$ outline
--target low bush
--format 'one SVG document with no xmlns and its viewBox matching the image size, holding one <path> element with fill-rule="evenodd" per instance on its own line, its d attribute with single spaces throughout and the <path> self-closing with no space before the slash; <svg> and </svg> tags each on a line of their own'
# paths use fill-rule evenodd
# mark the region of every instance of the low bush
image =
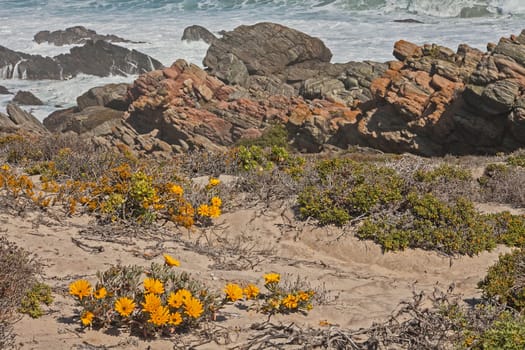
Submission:
<svg viewBox="0 0 525 350">
<path fill-rule="evenodd" d="M 41 266 L 38 264 L 33 255 L 9 241 L 4 236 L 0 236 L 0 343 L 0 349 L 11 349 L 14 345 L 14 336 L 12 332 L 12 325 L 18 319 L 17 312 L 20 308 L 24 309 L 25 302 L 28 295 L 35 290 L 41 290 L 40 286 L 45 286 L 37 282 L 37 277 L 41 270 Z M 48 297 L 48 287 L 44 287 L 46 297 L 45 301 L 51 301 Z M 38 316 L 42 313 L 38 312 L 34 316 Z M 32 306 L 29 310 L 35 310 Z"/>
<path fill-rule="evenodd" d="M 330 224 L 343 225 L 355 217 L 369 214 L 380 207 L 389 206 L 401 200 L 405 189 L 404 181 L 392 169 L 366 163 L 360 163 L 347 159 L 332 159 L 318 162 L 313 174 L 304 188 L 298 195 L 299 212 L 303 218 L 311 217 L 317 219 L 321 225 Z"/>
</svg>

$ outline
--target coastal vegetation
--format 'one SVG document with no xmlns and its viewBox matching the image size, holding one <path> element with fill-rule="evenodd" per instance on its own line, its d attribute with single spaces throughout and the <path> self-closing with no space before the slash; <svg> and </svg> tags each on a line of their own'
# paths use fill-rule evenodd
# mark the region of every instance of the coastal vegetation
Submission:
<svg viewBox="0 0 525 350">
<path fill-rule="evenodd" d="M 144 230 L 168 224 L 180 233 L 213 227 L 222 214 L 255 205 L 280 200 L 295 211 L 296 219 L 315 226 L 337 226 L 345 233 L 379 244 L 385 252 L 419 248 L 454 257 L 465 255 L 474 256 L 502 244 L 518 248 L 511 253 L 503 255 L 478 284 L 483 296 L 472 306 L 466 305 L 452 290 L 431 295 L 432 307 L 423 307 L 426 296 L 418 294 L 386 322 L 357 332 L 332 327 L 330 334 L 306 329 L 282 328 L 272 323 L 258 330 L 259 334 L 289 334 L 290 343 L 324 341 L 339 348 L 365 349 L 375 340 L 386 346 L 424 349 L 448 345 L 463 349 L 522 349 L 524 342 L 522 310 L 525 304 L 523 276 L 525 233 L 525 218 L 507 211 L 485 213 L 478 209 L 483 200 L 511 206 L 521 206 L 520 188 L 508 192 L 525 173 L 521 152 L 498 156 L 433 159 L 377 153 L 358 149 L 324 156 L 301 155 L 276 140 L 235 146 L 225 152 L 194 152 L 166 163 L 148 159 L 138 159 L 126 151 L 114 153 L 67 138 L 37 139 L 18 134 L 0 140 L 2 160 L 0 168 L 0 202 L 5 211 L 17 215 L 33 210 L 67 218 L 88 215 L 107 231 L 106 238 L 117 225 L 133 225 Z M 77 303 L 76 319 L 82 327 L 96 329 L 125 329 L 135 335 L 148 338 L 192 332 L 214 323 L 225 307 L 232 305 L 269 315 L 297 313 L 307 315 L 310 310 L 326 301 L 326 292 L 304 277 L 283 279 L 280 272 L 266 272 L 259 281 L 230 280 L 220 288 L 212 287 L 206 279 L 195 277 L 179 269 L 185 263 L 165 253 L 163 265 L 155 261 L 148 267 L 136 265 L 117 265 L 96 273 L 96 279 L 82 278 L 70 282 L 67 290 Z M 46 312 L 40 306 L 51 304 L 55 291 L 38 281 L 39 266 L 29 253 L 2 238 L 2 290 L 10 296 L 2 299 L 2 347 L 11 345 L 11 326 L 20 311 L 37 318 Z M 266 344 L 256 335 L 251 345 Z"/>
</svg>

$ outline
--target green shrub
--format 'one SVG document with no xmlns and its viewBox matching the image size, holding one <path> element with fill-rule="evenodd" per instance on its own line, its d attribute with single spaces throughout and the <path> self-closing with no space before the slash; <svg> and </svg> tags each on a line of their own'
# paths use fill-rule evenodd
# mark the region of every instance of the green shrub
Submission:
<svg viewBox="0 0 525 350">
<path fill-rule="evenodd" d="M 8 349 L 13 348 L 14 342 L 14 337 L 12 333 L 12 326 L 16 319 L 16 311 L 25 295 L 28 287 L 36 283 L 36 277 L 42 267 L 35 261 L 30 253 L 19 247 L 2 236 L 0 239 L 0 333 L 0 349 Z"/>
<path fill-rule="evenodd" d="M 471 349 L 476 350 L 520 350 L 525 349 L 525 319 L 522 317 L 517 318 L 507 313 L 503 313 L 500 320 L 496 321 L 485 331 L 481 334 Z"/>
<path fill-rule="evenodd" d="M 468 181 L 472 179 L 472 175 L 468 170 L 458 167 L 447 164 L 442 164 L 437 167 L 431 170 L 426 171 L 424 170 L 417 170 L 414 174 L 415 180 L 422 182 L 434 182 L 438 180 L 442 180 L 447 181 L 455 180 Z"/>
<path fill-rule="evenodd" d="M 479 282 L 478 286 L 482 291 L 485 298 L 493 299 L 521 311 L 525 306 L 525 251 L 520 249 L 511 253 L 500 256 L 498 262 L 489 268 L 486 276 L 483 280 Z"/>
<path fill-rule="evenodd" d="M 364 239 L 371 239 L 382 246 L 385 251 L 405 249 L 406 247 L 440 251 L 446 254 L 466 254 L 472 256 L 482 251 L 492 249 L 496 243 L 491 227 L 475 209 L 473 203 L 468 200 L 461 198 L 451 205 L 439 200 L 432 194 L 419 195 L 414 193 L 409 193 L 404 204 L 399 212 L 384 216 L 369 217 L 358 230 L 357 237 Z"/>
<path fill-rule="evenodd" d="M 32 288 L 28 290 L 22 300 L 18 312 L 27 314 L 33 318 L 38 318 L 43 315 L 43 311 L 41 307 L 41 303 L 49 306 L 53 301 L 53 298 L 51 294 L 51 288 L 47 285 L 43 283 L 35 283 Z"/>
<path fill-rule="evenodd" d="M 399 201 L 403 198 L 404 182 L 393 169 L 377 166 L 373 164 L 360 163 L 347 159 L 333 159 L 319 162 L 314 171 L 314 175 L 309 184 L 298 195 L 299 212 L 303 218 L 312 217 L 318 220 L 321 225 L 330 224 L 343 225 L 353 218 L 362 215 L 367 215 L 378 207 L 387 205 Z"/>
<path fill-rule="evenodd" d="M 288 133 L 285 127 L 281 124 L 277 124 L 271 126 L 266 129 L 260 137 L 253 139 L 241 139 L 237 144 L 248 148 L 252 146 L 256 146 L 262 148 L 268 148 L 276 146 L 278 147 L 287 148 L 288 146 Z"/>
</svg>

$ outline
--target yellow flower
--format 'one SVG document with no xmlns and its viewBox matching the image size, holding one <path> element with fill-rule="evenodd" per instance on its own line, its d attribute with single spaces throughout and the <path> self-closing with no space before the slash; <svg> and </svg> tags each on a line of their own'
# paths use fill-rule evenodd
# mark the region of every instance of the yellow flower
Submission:
<svg viewBox="0 0 525 350">
<path fill-rule="evenodd" d="M 83 326 L 87 326 L 92 324 L 92 322 L 94 315 L 93 313 L 89 311 L 85 311 L 82 315 L 81 318 L 81 322 Z"/>
<path fill-rule="evenodd" d="M 277 299 L 270 299 L 268 302 L 271 307 L 275 309 L 278 309 L 280 306 L 281 302 Z"/>
<path fill-rule="evenodd" d="M 222 203 L 222 201 L 220 197 L 215 196 L 211 198 L 211 202 L 212 206 L 219 207 L 221 207 Z"/>
<path fill-rule="evenodd" d="M 193 297 L 192 296 L 191 292 L 185 289 L 180 289 L 175 293 L 171 292 L 168 299 L 168 305 L 174 308 L 179 308 L 189 300 Z"/>
<path fill-rule="evenodd" d="M 152 278 L 146 278 L 144 281 L 144 285 L 145 293 L 161 294 L 164 293 L 164 288 L 163 284 L 160 280 Z"/>
<path fill-rule="evenodd" d="M 208 214 L 210 218 L 216 218 L 220 216 L 221 214 L 221 209 L 219 207 L 215 206 L 211 206 L 210 208 L 209 206 Z"/>
<path fill-rule="evenodd" d="M 147 321 L 157 326 L 161 326 L 167 324 L 170 318 L 170 316 L 169 311 L 167 307 L 163 306 L 159 306 L 155 311 L 150 314 L 150 319 Z"/>
<path fill-rule="evenodd" d="M 4 171 L 8 171 L 10 170 L 10 166 L 7 164 L 3 164 L 0 168 L 0 169 Z"/>
<path fill-rule="evenodd" d="M 91 296 L 92 288 L 90 284 L 89 281 L 82 279 L 74 282 L 70 284 L 69 289 L 69 293 L 72 295 L 77 296 L 81 301 L 83 297 Z"/>
<path fill-rule="evenodd" d="M 289 309 L 294 309 L 298 307 L 298 300 L 299 298 L 297 296 L 293 295 L 289 294 L 291 295 L 288 295 L 283 299 L 282 304 Z"/>
<path fill-rule="evenodd" d="M 187 301 L 185 303 L 185 313 L 189 316 L 193 318 L 198 318 L 203 312 L 203 306 L 200 300 L 196 298 L 192 297 Z"/>
<path fill-rule="evenodd" d="M 171 193 L 172 193 L 178 196 L 182 196 L 184 192 L 183 188 L 181 186 L 174 184 L 172 185 L 171 185 L 169 189 Z"/>
<path fill-rule="evenodd" d="M 274 273 L 269 273 L 265 275 L 264 276 L 265 280 L 265 284 L 278 283 L 279 283 L 280 279 L 280 274 Z"/>
<path fill-rule="evenodd" d="M 135 308 L 135 304 L 133 300 L 129 298 L 125 297 L 120 297 L 115 303 L 115 310 L 122 316 L 126 317 L 130 315 L 133 311 Z"/>
<path fill-rule="evenodd" d="M 153 313 L 154 312 L 162 305 L 162 301 L 161 301 L 160 297 L 154 294 L 150 293 L 145 295 L 145 302 L 141 304 L 143 308 L 142 310 L 145 312 Z"/>
<path fill-rule="evenodd" d="M 163 254 L 164 260 L 165 260 L 165 264 L 169 266 L 180 266 L 180 262 L 176 259 L 167 254 Z"/>
<path fill-rule="evenodd" d="M 175 312 L 171 314 L 170 315 L 168 323 L 171 325 L 177 326 L 177 325 L 181 324 L 183 320 L 181 315 L 179 312 Z"/>
<path fill-rule="evenodd" d="M 205 216 L 203 217 L 209 216 L 209 206 L 206 204 L 202 204 L 198 207 L 197 212 L 200 216 Z"/>
<path fill-rule="evenodd" d="M 214 187 L 220 184 L 220 180 L 217 178 L 210 177 L 208 184 L 208 187 Z"/>
<path fill-rule="evenodd" d="M 97 299 L 102 299 L 106 297 L 107 293 L 107 291 L 105 287 L 101 287 L 101 288 L 95 291 L 94 293 L 94 297 Z"/>
<path fill-rule="evenodd" d="M 252 284 L 248 284 L 244 289 L 244 293 L 247 299 L 251 299 L 256 298 L 259 294 L 260 293 L 259 289 L 256 285 Z"/>
<path fill-rule="evenodd" d="M 230 283 L 226 285 L 224 292 L 226 293 L 226 297 L 231 301 L 235 302 L 235 301 L 243 298 L 243 291 L 241 287 L 239 285 Z"/>
</svg>

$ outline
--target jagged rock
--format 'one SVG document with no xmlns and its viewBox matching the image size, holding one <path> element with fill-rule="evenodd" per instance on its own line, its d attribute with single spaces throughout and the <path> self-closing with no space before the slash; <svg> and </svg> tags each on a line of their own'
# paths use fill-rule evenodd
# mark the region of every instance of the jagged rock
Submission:
<svg viewBox="0 0 525 350">
<path fill-rule="evenodd" d="M 1 85 L 0 86 L 0 94 L 3 95 L 7 94 L 11 94 L 11 92 L 5 87 Z"/>
<path fill-rule="evenodd" d="M 71 49 L 69 54 L 63 54 L 55 57 L 64 71 L 64 76 L 75 76 L 81 73 L 99 76 L 119 75 L 124 76 L 128 74 L 139 74 L 161 68 L 162 64 L 149 56 L 135 50 L 131 50 L 103 41 L 87 41 L 85 45 L 81 47 L 75 47 Z"/>
<path fill-rule="evenodd" d="M 12 101 L 15 102 L 20 105 L 42 105 L 44 104 L 40 99 L 30 92 L 29 91 L 25 91 L 19 90 L 14 97 Z"/>
<path fill-rule="evenodd" d="M 423 24 L 424 22 L 415 19 L 409 18 L 407 19 L 401 19 L 393 20 L 393 22 L 398 23 L 404 23 L 419 24 Z"/>
<path fill-rule="evenodd" d="M 11 123 L 5 121 L 5 114 L 3 118 L 4 122 L 0 123 L 8 127 L 12 127 L 14 126 L 17 130 L 21 130 L 39 134 L 44 135 L 48 134 L 49 132 L 40 121 L 36 118 L 30 113 L 22 109 L 17 105 L 13 103 L 8 103 L 6 109 L 8 117 Z"/>
<path fill-rule="evenodd" d="M 115 35 L 105 35 L 97 34 L 96 31 L 88 29 L 82 26 L 75 26 L 63 30 L 59 30 L 51 32 L 47 30 L 38 32 L 34 37 L 34 41 L 40 44 L 40 43 L 47 42 L 59 46 L 75 44 L 83 44 L 89 40 L 103 40 L 111 42 L 139 43 L 122 38 Z"/>
<path fill-rule="evenodd" d="M 70 78 L 82 73 L 100 76 L 138 74 L 161 68 L 162 64 L 158 61 L 146 55 L 135 50 L 131 50 L 103 41 L 87 41 L 84 46 L 71 48 L 69 54 L 63 54 L 53 57 L 43 57 L 39 55 L 29 55 L 0 46 L 0 78 L 7 79 L 15 78 L 35 80 L 40 79 L 51 79 L 58 80 Z"/>
<path fill-rule="evenodd" d="M 345 84 L 339 80 L 327 78 L 310 78 L 305 81 L 301 90 L 301 95 L 309 99 L 320 99 L 328 97 L 334 98 L 340 93 L 345 90 Z"/>
<path fill-rule="evenodd" d="M 319 62 L 329 62 L 332 56 L 330 50 L 324 45 L 322 41 L 290 28 L 275 23 L 260 23 L 250 26 L 242 25 L 229 32 L 225 32 L 222 38 L 216 40 L 211 44 L 203 61 L 203 65 L 207 67 L 213 75 L 219 71 L 218 65 L 227 55 L 232 54 L 244 63 L 250 75 L 260 75 L 269 76 L 282 71 L 288 66 L 308 61 Z"/>
<path fill-rule="evenodd" d="M 248 71 L 244 63 L 233 54 L 232 53 L 228 53 L 220 57 L 217 60 L 215 68 L 215 76 L 225 82 L 226 84 L 239 85 L 245 86 L 248 79 L 249 75 Z"/>
<path fill-rule="evenodd" d="M 459 16 L 461 18 L 465 18 L 484 17 L 493 14 L 485 7 L 487 6 L 481 6 L 477 6 L 465 7 L 461 9 Z"/>
<path fill-rule="evenodd" d="M 125 83 L 118 84 L 109 84 L 93 88 L 88 91 L 77 98 L 77 105 L 80 111 L 88 107 L 93 106 L 102 106 L 122 111 L 126 111 L 128 109 L 129 103 L 127 99 L 127 90 L 130 85 Z"/>
<path fill-rule="evenodd" d="M 212 44 L 211 43 L 218 38 L 207 29 L 201 26 L 197 25 L 192 25 L 184 29 L 183 34 L 181 40 L 191 41 L 202 41 L 208 44 Z"/>
</svg>

